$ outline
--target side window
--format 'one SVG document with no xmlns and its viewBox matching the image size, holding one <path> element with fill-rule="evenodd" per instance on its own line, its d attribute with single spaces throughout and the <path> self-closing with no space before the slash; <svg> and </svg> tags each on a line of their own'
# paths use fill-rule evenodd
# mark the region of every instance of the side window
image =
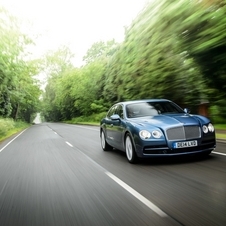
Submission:
<svg viewBox="0 0 226 226">
<path fill-rule="evenodd" d="M 122 105 L 118 105 L 116 110 L 116 114 L 117 114 L 121 117 L 119 118 L 124 118 L 123 113 L 123 109 Z"/>
<path fill-rule="evenodd" d="M 115 104 L 109 111 L 107 115 L 107 116 L 109 119 L 111 115 L 112 117 L 113 113 L 114 115 L 117 107 Z"/>
</svg>

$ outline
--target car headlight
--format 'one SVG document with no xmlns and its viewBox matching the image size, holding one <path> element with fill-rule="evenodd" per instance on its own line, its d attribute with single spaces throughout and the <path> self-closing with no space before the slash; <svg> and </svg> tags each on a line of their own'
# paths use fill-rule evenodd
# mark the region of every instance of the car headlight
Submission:
<svg viewBox="0 0 226 226">
<path fill-rule="evenodd" d="M 214 132 L 214 127 L 210 122 L 208 125 L 208 129 L 210 132 Z"/>
<path fill-rule="evenodd" d="M 213 132 L 215 131 L 213 130 L 215 130 L 213 125 L 212 124 L 212 123 L 207 124 L 209 125 L 203 125 L 203 127 L 202 128 L 204 133 Z"/>
<path fill-rule="evenodd" d="M 205 125 L 204 124 L 202 128 L 204 133 L 208 133 L 208 127 Z"/>
<path fill-rule="evenodd" d="M 162 135 L 162 133 L 160 131 L 156 130 L 155 130 L 150 133 L 149 131 L 145 130 L 141 130 L 139 133 L 139 134 L 142 140 L 143 139 L 149 139 L 151 137 L 157 138 L 157 139 L 161 137 Z"/>
<path fill-rule="evenodd" d="M 152 136 L 155 138 L 160 138 L 162 135 L 163 134 L 159 131 L 155 130 L 152 132 Z"/>
<path fill-rule="evenodd" d="M 143 139 L 149 139 L 151 137 L 151 133 L 149 131 L 145 130 L 141 130 L 139 133 L 140 137 Z"/>
</svg>

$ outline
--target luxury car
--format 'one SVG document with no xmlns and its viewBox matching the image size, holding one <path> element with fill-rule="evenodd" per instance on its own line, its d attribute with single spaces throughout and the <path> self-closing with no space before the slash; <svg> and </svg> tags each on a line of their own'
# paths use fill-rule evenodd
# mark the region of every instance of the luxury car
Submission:
<svg viewBox="0 0 226 226">
<path fill-rule="evenodd" d="M 209 119 L 200 115 L 190 114 L 187 109 L 183 109 L 173 102 L 166 99 L 150 99 L 146 100 L 138 100 L 121 102 L 113 105 L 109 110 L 105 118 L 102 119 L 100 123 L 100 137 L 102 149 L 105 151 L 115 148 L 126 153 L 127 158 L 130 163 L 135 163 L 138 158 L 144 158 L 165 156 L 186 155 L 202 153 L 208 155 L 216 146 L 215 131 L 214 127 Z"/>
</svg>

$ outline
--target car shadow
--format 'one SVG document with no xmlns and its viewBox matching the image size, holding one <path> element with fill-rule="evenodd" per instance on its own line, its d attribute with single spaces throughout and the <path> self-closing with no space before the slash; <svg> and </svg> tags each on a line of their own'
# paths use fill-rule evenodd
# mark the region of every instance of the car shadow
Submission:
<svg viewBox="0 0 226 226">
<path fill-rule="evenodd" d="M 211 161 L 215 158 L 213 155 L 206 155 L 197 154 L 193 155 L 179 156 L 159 157 L 150 158 L 142 159 L 140 157 L 137 164 L 142 165 L 171 165 L 186 164 L 198 162 Z"/>
<path fill-rule="evenodd" d="M 190 155 L 176 156 L 158 157 L 142 158 L 138 158 L 138 160 L 136 163 L 136 165 L 166 165 L 185 164 L 198 162 L 211 161 L 216 158 L 214 157 L 216 156 L 209 154 L 211 155 L 201 154 L 192 154 Z M 120 157 L 125 158 L 125 161 L 127 161 L 126 157 L 126 153 L 114 148 L 114 149 L 109 152 L 114 153 L 116 154 L 114 155 L 122 156 Z"/>
</svg>

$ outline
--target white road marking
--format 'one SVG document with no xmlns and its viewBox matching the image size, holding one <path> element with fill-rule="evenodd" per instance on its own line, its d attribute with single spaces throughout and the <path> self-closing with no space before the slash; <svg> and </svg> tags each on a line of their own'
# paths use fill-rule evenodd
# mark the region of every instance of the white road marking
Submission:
<svg viewBox="0 0 226 226">
<path fill-rule="evenodd" d="M 66 141 L 66 145 L 67 144 L 71 147 L 73 147 L 73 145 Z"/>
<path fill-rule="evenodd" d="M 88 159 L 99 168 L 100 168 L 102 172 L 103 170 L 105 174 L 112 179 L 126 190 L 130 193 L 136 198 L 160 216 L 163 217 L 167 217 L 169 216 L 165 213 L 163 211 L 150 201 L 140 194 L 135 190 L 125 183 L 111 173 L 109 172 L 103 167 L 91 158 L 78 148 L 76 147 L 73 148 L 76 149 L 78 151 Z"/>
<path fill-rule="evenodd" d="M 57 135 L 57 133 L 55 131 L 54 133 Z"/>
<path fill-rule="evenodd" d="M 223 153 L 212 151 L 213 154 L 216 154 L 226 156 L 226 153 Z"/>
<path fill-rule="evenodd" d="M 106 174 L 107 175 L 122 187 L 130 193 L 136 198 L 139 200 L 153 211 L 159 215 L 159 216 L 163 217 L 167 217 L 168 215 L 165 213 L 159 208 L 154 204 L 147 199 L 135 190 L 118 178 L 109 172 L 105 172 Z"/>
<path fill-rule="evenodd" d="M 20 133 L 14 138 L 9 142 L 1 149 L 0 148 L 0 152 L 1 152 L 11 143 L 24 132 L 26 131 L 26 129 L 24 130 Z"/>
</svg>

